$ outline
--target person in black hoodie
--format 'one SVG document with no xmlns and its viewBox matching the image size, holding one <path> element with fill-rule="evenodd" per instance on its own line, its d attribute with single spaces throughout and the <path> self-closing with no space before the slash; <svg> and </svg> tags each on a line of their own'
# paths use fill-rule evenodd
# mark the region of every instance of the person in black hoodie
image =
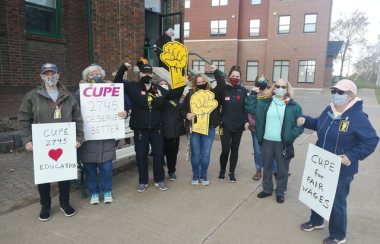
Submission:
<svg viewBox="0 0 380 244">
<path fill-rule="evenodd" d="M 231 69 L 228 76 L 228 82 L 224 91 L 222 104 L 222 122 L 220 126 L 220 133 L 222 149 L 222 152 L 220 156 L 220 166 L 221 168 L 219 176 L 219 180 L 225 180 L 225 172 L 229 154 L 230 154 L 229 182 L 236 182 L 235 174 L 234 174 L 238 159 L 238 152 L 241 139 L 247 120 L 247 114 L 245 111 L 244 102 L 247 95 L 247 92 L 245 88 L 239 84 L 241 77 L 241 71 L 239 66 L 235 65 Z"/>
<path fill-rule="evenodd" d="M 178 93 L 178 96 L 173 98 L 171 101 L 165 101 L 164 107 L 162 111 L 162 116 L 163 122 L 162 129 L 164 140 L 164 157 L 166 155 L 169 180 L 173 181 L 177 179 L 175 174 L 176 170 L 177 155 L 179 150 L 179 146 L 180 136 L 185 135 L 185 130 L 183 120 L 180 116 L 179 111 L 180 107 L 179 104 L 179 100 L 182 95 L 185 86 L 183 86 L 177 89 L 182 90 L 182 92 Z M 171 90 L 170 84 L 163 78 L 159 78 L 156 83 L 162 87 L 167 90 Z"/>
<path fill-rule="evenodd" d="M 147 158 L 150 143 L 152 147 L 153 159 L 153 169 L 155 185 L 164 191 L 168 189 L 164 182 L 165 174 L 163 166 L 163 147 L 162 124 L 162 110 L 164 107 L 166 99 L 170 101 L 184 91 L 180 89 L 174 89 L 169 91 L 156 84 L 152 83 L 153 69 L 150 65 L 139 62 L 137 64 L 140 70 L 139 77 L 139 82 L 132 82 L 124 83 L 124 92 L 131 98 L 132 112 L 129 126 L 134 132 L 134 137 L 136 157 L 138 163 L 139 179 L 139 185 L 136 191 L 143 192 L 148 185 L 149 180 Z M 123 83 L 122 79 L 123 73 L 132 67 L 129 63 L 124 63 L 119 69 L 114 79 L 114 83 Z"/>
</svg>

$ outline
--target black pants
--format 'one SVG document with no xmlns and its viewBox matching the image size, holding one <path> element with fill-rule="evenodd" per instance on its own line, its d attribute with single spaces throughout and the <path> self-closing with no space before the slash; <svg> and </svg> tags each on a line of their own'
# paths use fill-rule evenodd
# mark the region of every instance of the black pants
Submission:
<svg viewBox="0 0 380 244">
<path fill-rule="evenodd" d="M 235 132 L 227 132 L 223 131 L 223 135 L 219 136 L 221 137 L 222 152 L 220 156 L 220 161 L 221 171 L 225 172 L 228 159 L 231 150 L 230 161 L 230 172 L 235 172 L 236 164 L 237 166 L 238 157 L 238 153 L 241 139 L 243 131 Z"/>
<path fill-rule="evenodd" d="M 38 189 L 40 196 L 40 200 L 41 204 L 50 204 L 51 202 L 50 194 L 51 184 L 49 183 L 45 183 L 43 184 L 38 184 Z M 60 202 L 67 201 L 69 201 L 70 181 L 71 180 L 66 180 L 68 181 L 62 181 L 58 182 L 58 186 L 60 194 L 59 199 Z"/>
<path fill-rule="evenodd" d="M 179 142 L 180 138 L 178 137 L 176 138 L 168 138 L 164 139 L 164 156 L 166 156 L 167 162 L 168 174 L 174 173 L 176 172 L 176 168 L 177 156 L 179 149 Z"/>
<path fill-rule="evenodd" d="M 154 181 L 157 183 L 163 181 L 165 177 L 165 172 L 163 166 L 163 136 L 159 130 L 134 130 L 134 137 L 136 157 L 138 163 L 139 179 L 139 184 L 148 184 L 149 179 L 148 170 L 147 156 L 149 151 L 149 143 L 151 144 L 153 156 L 153 167 Z"/>
</svg>

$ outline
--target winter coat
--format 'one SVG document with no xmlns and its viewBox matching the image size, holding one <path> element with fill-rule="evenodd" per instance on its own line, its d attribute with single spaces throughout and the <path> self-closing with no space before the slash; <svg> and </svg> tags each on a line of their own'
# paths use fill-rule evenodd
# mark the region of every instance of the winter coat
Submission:
<svg viewBox="0 0 380 244">
<path fill-rule="evenodd" d="M 377 135 L 368 118 L 367 114 L 362 111 L 363 107 L 363 101 L 357 101 L 354 105 L 342 114 L 340 118 L 334 119 L 332 112 L 331 106 L 327 106 L 320 116 L 316 118 L 312 118 L 308 116 L 301 116 L 305 118 L 304 127 L 318 132 L 317 146 L 337 155 L 341 155 L 345 154 L 351 162 L 350 166 L 341 165 L 340 174 L 346 175 L 350 175 L 358 173 L 358 161 L 363 160 L 371 154 L 373 153 L 379 141 L 379 137 Z"/>
<path fill-rule="evenodd" d="M 244 107 L 245 101 L 247 94 L 246 88 L 240 85 L 230 86 L 232 85 L 226 85 L 223 96 L 221 118 L 222 116 L 222 125 L 223 131 L 230 132 L 236 132 L 245 130 L 245 124 L 247 121 L 247 114 Z"/>
<path fill-rule="evenodd" d="M 299 135 L 303 133 L 304 129 L 302 126 L 297 126 L 297 120 L 302 114 L 302 109 L 299 104 L 292 99 L 290 99 L 285 109 L 284 118 L 281 133 L 281 138 L 282 142 L 286 145 L 292 145 L 294 141 Z M 250 95 L 246 98 L 245 103 L 246 103 L 245 108 L 247 112 L 251 114 L 256 115 L 256 137 L 260 145 L 261 144 L 265 131 L 267 114 L 269 107 L 272 102 L 272 98 L 267 98 L 257 99 L 257 92 L 252 91 Z"/>
<path fill-rule="evenodd" d="M 256 130 L 254 126 L 252 126 L 252 124 L 256 124 L 256 115 L 248 114 L 248 117 L 249 127 L 248 127 L 251 131 L 256 132 Z M 259 91 L 257 95 L 257 99 L 266 98 L 266 97 L 265 93 L 261 91 Z M 264 95 L 265 97 L 263 97 Z"/>
<path fill-rule="evenodd" d="M 59 94 L 57 100 L 54 102 L 47 93 L 44 82 L 43 82 L 37 86 L 37 87 L 26 94 L 22 102 L 18 112 L 19 128 L 24 147 L 28 142 L 32 141 L 32 124 L 43 123 L 51 123 L 74 122 L 76 123 L 76 140 L 82 144 L 84 135 L 83 128 L 83 121 L 79 106 L 72 94 L 58 84 L 57 86 Z M 61 109 L 61 119 L 54 119 L 54 112 L 57 107 Z"/>
<path fill-rule="evenodd" d="M 116 158 L 116 154 L 115 139 L 109 139 L 105 140 L 93 140 L 85 141 L 81 147 L 77 149 L 78 160 L 84 163 L 102 163 L 115 160 Z M 80 91 L 78 90 L 74 96 L 80 106 Z M 103 83 L 111 83 L 113 82 L 104 79 Z M 81 80 L 80 83 L 89 83 L 85 80 Z"/>
<path fill-rule="evenodd" d="M 156 43 L 157 43 L 157 47 L 161 48 L 163 51 L 163 47 L 166 43 L 171 42 L 172 38 L 166 34 L 165 33 L 159 37 Z M 161 50 L 157 49 L 156 52 L 157 56 L 159 57 L 162 52 Z"/>
</svg>

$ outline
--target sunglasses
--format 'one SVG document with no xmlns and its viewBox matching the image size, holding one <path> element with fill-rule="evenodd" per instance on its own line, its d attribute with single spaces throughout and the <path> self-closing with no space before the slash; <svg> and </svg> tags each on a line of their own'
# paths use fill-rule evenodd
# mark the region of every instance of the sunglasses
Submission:
<svg viewBox="0 0 380 244">
<path fill-rule="evenodd" d="M 337 94 L 342 95 L 346 92 L 345 91 L 337 90 L 333 89 L 332 91 L 331 89 L 331 93 L 334 94 L 339 93 Z"/>
<path fill-rule="evenodd" d="M 275 85 L 276 89 L 277 88 L 287 89 L 287 86 L 285 86 Z"/>
<path fill-rule="evenodd" d="M 258 80 L 259 83 L 265 83 L 266 81 L 266 79 L 261 79 L 263 80 Z"/>
</svg>

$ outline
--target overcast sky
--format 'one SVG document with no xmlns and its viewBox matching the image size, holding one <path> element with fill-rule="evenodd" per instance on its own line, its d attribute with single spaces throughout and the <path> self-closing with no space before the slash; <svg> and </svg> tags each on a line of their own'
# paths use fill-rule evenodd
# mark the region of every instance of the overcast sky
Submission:
<svg viewBox="0 0 380 244">
<path fill-rule="evenodd" d="M 379 35 L 380 35 L 380 0 L 333 0 L 332 18 L 332 22 L 339 18 L 339 12 L 352 12 L 358 9 L 362 11 L 366 12 L 369 18 L 370 26 L 369 24 L 368 30 L 367 39 L 369 43 L 376 43 Z M 334 75 L 339 75 L 340 64 L 334 62 Z M 346 75 L 348 67 L 348 63 L 345 62 L 345 66 L 343 74 Z M 351 60 L 350 75 L 353 71 L 352 62 L 355 60 Z M 357 57 L 361 54 L 357 51 L 354 57 Z"/>
</svg>

